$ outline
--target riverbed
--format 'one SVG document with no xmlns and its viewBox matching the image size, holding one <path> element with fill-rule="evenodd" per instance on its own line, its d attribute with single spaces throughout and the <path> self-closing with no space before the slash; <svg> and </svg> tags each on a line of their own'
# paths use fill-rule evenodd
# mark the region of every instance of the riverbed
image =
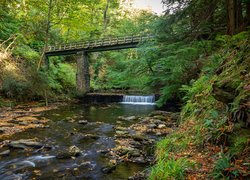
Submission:
<svg viewBox="0 0 250 180">
<path fill-rule="evenodd" d="M 41 179 L 62 179 L 60 178 L 70 179 L 127 179 L 135 173 L 143 170 L 150 165 L 142 163 L 123 162 L 119 163 L 111 173 L 104 173 L 103 170 L 109 163 L 110 157 L 105 155 L 105 152 L 115 147 L 115 127 L 118 126 L 126 128 L 139 121 L 137 118 L 120 121 L 119 117 L 139 117 L 143 117 L 154 111 L 155 107 L 151 105 L 124 105 L 120 104 L 100 105 L 92 105 L 70 104 L 54 110 L 46 111 L 37 118 L 42 119 L 49 119 L 44 129 L 32 129 L 13 135 L 10 140 L 30 139 L 34 139 L 44 144 L 42 148 L 36 149 L 31 148 L 25 149 L 21 149 L 9 148 L 10 152 L 8 155 L 0 157 L 0 179 L 30 179 L 34 178 Z M 80 151 L 77 156 L 73 156 L 69 158 L 59 158 L 58 154 L 64 154 L 72 147 L 77 147 Z M 46 146 L 51 148 L 44 148 Z"/>
</svg>

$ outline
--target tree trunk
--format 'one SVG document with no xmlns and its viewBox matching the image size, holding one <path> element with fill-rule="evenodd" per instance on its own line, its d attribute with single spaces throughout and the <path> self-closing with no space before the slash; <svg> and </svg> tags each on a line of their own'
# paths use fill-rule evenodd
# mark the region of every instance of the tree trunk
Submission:
<svg viewBox="0 0 250 180">
<path fill-rule="evenodd" d="M 48 45 L 49 37 L 49 33 L 51 26 L 51 18 L 52 4 L 52 0 L 49 0 L 48 11 L 47 19 L 47 23 L 45 33 L 45 42 L 42 54 L 40 60 L 39 59 L 37 70 L 39 70 L 41 66 L 43 59 L 44 59 L 45 51 Z"/>
<path fill-rule="evenodd" d="M 51 16 L 52 4 L 52 0 L 49 0 L 48 14 L 47 19 L 47 23 L 45 37 L 45 47 L 49 46 L 48 45 L 49 36 L 49 32 L 51 25 L 51 20 L 50 22 Z"/>
<path fill-rule="evenodd" d="M 235 0 L 235 13 L 236 19 L 235 17 L 236 22 L 235 23 L 236 33 L 238 33 L 244 30 L 243 16 L 242 11 L 242 5 L 241 0 Z"/>
<path fill-rule="evenodd" d="M 246 16 L 244 22 L 245 20 L 245 26 L 250 26 L 250 2 L 249 0 L 246 4 Z"/>
<path fill-rule="evenodd" d="M 227 34 L 231 35 L 235 34 L 235 6 L 234 8 L 235 2 L 234 4 L 235 0 L 226 0 L 227 4 L 226 2 L 227 8 Z"/>
<path fill-rule="evenodd" d="M 242 4 L 241 0 L 226 0 L 227 12 L 227 32 L 229 35 L 233 35 L 242 31 L 243 30 L 244 30 L 243 16 L 242 13 Z"/>
<path fill-rule="evenodd" d="M 110 0 L 107 0 L 106 9 L 105 7 L 104 13 L 104 17 L 103 15 L 104 19 L 104 33 L 107 27 L 108 21 L 108 15 L 107 17 L 108 11 Z"/>
</svg>

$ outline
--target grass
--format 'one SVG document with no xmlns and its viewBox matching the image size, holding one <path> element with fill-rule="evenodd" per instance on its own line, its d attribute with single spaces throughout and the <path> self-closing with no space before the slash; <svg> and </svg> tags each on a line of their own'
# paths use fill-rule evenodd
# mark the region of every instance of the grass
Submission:
<svg viewBox="0 0 250 180">
<path fill-rule="evenodd" d="M 186 171 L 186 170 L 192 166 L 190 162 L 185 158 L 181 158 L 176 160 L 172 158 L 168 159 L 163 159 L 159 161 L 158 162 L 151 170 L 150 180 L 154 180 L 173 179 L 184 179 Z"/>
</svg>

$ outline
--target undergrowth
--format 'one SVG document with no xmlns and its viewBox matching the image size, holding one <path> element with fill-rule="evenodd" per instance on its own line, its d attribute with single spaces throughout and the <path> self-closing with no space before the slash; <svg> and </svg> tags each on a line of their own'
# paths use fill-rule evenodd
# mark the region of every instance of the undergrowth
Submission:
<svg viewBox="0 0 250 180">
<path fill-rule="evenodd" d="M 206 178 L 220 179 L 245 178 L 250 176 L 249 140 L 250 138 L 249 125 L 249 121 L 250 114 L 249 110 L 250 104 L 249 100 L 250 96 L 250 52 L 249 37 L 250 31 L 243 32 L 232 37 L 228 36 L 220 36 L 216 38 L 216 44 L 222 47 L 216 52 L 212 53 L 204 64 L 201 72 L 197 80 L 191 80 L 190 85 L 182 86 L 181 90 L 186 94 L 183 99 L 186 103 L 182 108 L 180 125 L 177 131 L 160 141 L 157 145 L 156 155 L 157 163 L 152 169 L 150 179 L 185 179 L 185 175 L 189 166 L 185 162 L 197 159 L 194 172 L 201 174 L 200 168 L 207 172 L 203 174 Z M 208 169 L 200 166 L 197 160 L 203 158 L 206 162 L 206 154 L 210 154 L 213 162 Z M 188 150 L 197 151 L 201 153 L 200 157 L 196 154 L 183 158 Z M 171 172 L 173 167 L 179 173 Z M 168 175 L 170 171 L 173 175 Z"/>
<path fill-rule="evenodd" d="M 25 101 L 47 99 L 57 99 L 59 93 L 61 96 L 74 94 L 76 90 L 76 80 L 75 78 L 76 68 L 69 64 L 64 63 L 58 60 L 51 64 L 49 72 L 43 68 L 38 71 L 37 69 L 37 65 L 40 58 L 39 54 L 26 45 L 19 45 L 15 48 L 14 44 L 12 49 L 9 49 L 10 45 L 0 44 L 0 92 L 3 98 L 9 98 L 15 101 Z M 5 104 L 0 102 L 0 106 Z"/>
</svg>

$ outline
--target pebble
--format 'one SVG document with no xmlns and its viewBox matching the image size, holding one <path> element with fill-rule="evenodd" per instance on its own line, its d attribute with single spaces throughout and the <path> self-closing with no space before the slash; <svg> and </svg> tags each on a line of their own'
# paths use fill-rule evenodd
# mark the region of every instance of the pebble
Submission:
<svg viewBox="0 0 250 180">
<path fill-rule="evenodd" d="M 162 129 L 166 127 L 166 125 L 164 124 L 159 124 L 158 127 L 160 129 Z"/>
</svg>

